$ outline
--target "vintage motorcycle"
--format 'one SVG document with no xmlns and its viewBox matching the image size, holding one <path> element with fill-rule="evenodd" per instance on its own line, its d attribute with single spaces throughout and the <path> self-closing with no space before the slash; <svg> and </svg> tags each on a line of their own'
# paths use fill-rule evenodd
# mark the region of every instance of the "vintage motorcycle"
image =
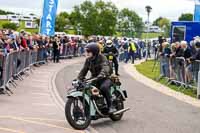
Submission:
<svg viewBox="0 0 200 133">
<path fill-rule="evenodd" d="M 108 113 L 109 111 L 105 97 L 101 94 L 100 90 L 95 87 L 92 84 L 91 86 L 92 80 L 87 80 L 83 81 L 75 80 L 72 83 L 73 88 L 68 91 L 67 97 L 68 99 L 66 103 L 65 110 L 66 119 L 72 127 L 78 130 L 83 130 L 87 128 L 90 124 L 92 120 L 96 120 L 102 118 L 109 118 L 114 121 L 118 121 L 122 119 L 123 113 L 129 110 L 129 108 L 124 109 L 124 102 L 127 98 L 127 94 L 125 90 L 120 89 L 121 84 L 118 77 L 114 76 L 113 75 L 111 79 L 113 83 L 113 84 L 111 88 L 110 87 L 110 92 L 112 96 L 112 99 L 111 99 L 116 110 L 117 111 L 111 114 Z"/>
<path fill-rule="evenodd" d="M 111 73 L 113 73 L 113 69 L 114 65 L 113 66 L 113 61 L 115 57 L 116 56 L 118 55 L 116 55 L 111 52 L 108 53 L 104 53 L 105 56 L 107 57 L 108 61 L 109 64 L 111 69 Z"/>
</svg>

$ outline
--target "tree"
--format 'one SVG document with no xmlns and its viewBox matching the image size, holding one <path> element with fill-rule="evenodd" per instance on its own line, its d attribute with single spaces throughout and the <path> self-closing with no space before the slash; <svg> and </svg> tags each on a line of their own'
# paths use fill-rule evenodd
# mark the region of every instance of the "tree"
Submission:
<svg viewBox="0 0 200 133">
<path fill-rule="evenodd" d="M 66 12 L 62 12 L 58 15 L 63 17 L 65 18 L 68 18 L 69 16 L 70 15 Z"/>
<path fill-rule="evenodd" d="M 55 30 L 59 32 L 63 32 L 64 31 L 66 26 L 67 26 L 68 23 L 69 25 L 69 17 L 68 19 L 69 15 L 69 14 L 65 12 L 61 12 L 60 14 L 56 16 L 56 21 Z"/>
<path fill-rule="evenodd" d="M 184 13 L 186 14 L 181 14 L 181 15 L 178 20 L 181 21 L 193 21 L 193 14 L 189 13 Z"/>
<path fill-rule="evenodd" d="M 28 14 L 31 16 L 35 16 L 35 14 L 33 13 Z"/>
<path fill-rule="evenodd" d="M 158 20 L 158 26 L 164 30 L 164 35 L 165 37 L 169 37 L 170 27 L 171 23 L 170 25 L 170 20 L 166 18 L 162 18 L 162 20 L 161 18 L 159 22 Z"/>
<path fill-rule="evenodd" d="M 143 24 L 142 18 L 140 18 L 136 12 L 128 9 L 126 8 L 122 10 L 121 10 L 119 14 L 118 21 L 118 30 L 122 32 L 124 36 L 129 36 L 134 37 L 132 36 L 140 37 L 144 27 L 144 22 Z"/>
<path fill-rule="evenodd" d="M 166 37 L 169 37 L 170 27 L 171 23 L 170 25 L 170 20 L 166 18 L 160 17 L 156 19 L 153 23 L 153 25 L 158 26 L 162 29 L 163 29 L 164 33 L 163 35 Z"/>
<path fill-rule="evenodd" d="M 9 23 L 5 23 L 1 26 L 5 29 L 8 29 L 17 30 L 17 25 L 14 23 L 7 22 Z"/>
<path fill-rule="evenodd" d="M 170 20 L 166 18 L 162 18 L 162 20 L 161 18 L 159 22 L 158 20 L 158 25 L 161 29 L 162 28 L 165 26 L 169 26 L 170 24 Z"/>
<path fill-rule="evenodd" d="M 35 21 L 38 26 L 40 26 L 40 19 L 38 17 Z"/>
<path fill-rule="evenodd" d="M 107 35 L 111 36 L 111 35 L 115 34 L 116 30 L 117 19 L 118 11 L 118 10 L 115 5 L 110 2 L 106 3 L 102 1 L 98 1 L 95 3 L 95 7 L 98 12 L 98 17 L 96 17 L 97 26 L 96 33 L 99 35 Z"/>
<path fill-rule="evenodd" d="M 82 33 L 87 36 L 88 35 L 111 35 L 115 34 L 115 28 L 117 21 L 117 16 L 118 10 L 114 4 L 110 2 L 105 2 L 101 0 L 97 1 L 94 4 L 90 1 L 85 1 L 80 5 L 79 6 L 75 6 L 74 9 L 70 15 L 69 19 L 70 19 L 71 24 L 73 25 L 75 29 L 81 29 Z"/>
<path fill-rule="evenodd" d="M 161 19 L 162 21 L 163 17 L 160 17 L 156 19 L 153 23 L 154 26 L 158 26 L 160 24 L 158 24 Z"/>
<path fill-rule="evenodd" d="M 5 11 L 0 9 L 0 15 L 1 15 L 14 14 L 13 12 Z"/>
</svg>

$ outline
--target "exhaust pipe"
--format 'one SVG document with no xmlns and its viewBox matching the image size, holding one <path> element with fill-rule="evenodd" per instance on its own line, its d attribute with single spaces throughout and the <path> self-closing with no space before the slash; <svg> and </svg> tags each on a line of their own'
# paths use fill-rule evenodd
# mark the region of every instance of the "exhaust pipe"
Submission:
<svg viewBox="0 0 200 133">
<path fill-rule="evenodd" d="M 129 108 L 125 108 L 127 109 L 123 109 L 113 113 L 113 115 L 117 115 L 125 112 L 131 109 Z"/>
</svg>

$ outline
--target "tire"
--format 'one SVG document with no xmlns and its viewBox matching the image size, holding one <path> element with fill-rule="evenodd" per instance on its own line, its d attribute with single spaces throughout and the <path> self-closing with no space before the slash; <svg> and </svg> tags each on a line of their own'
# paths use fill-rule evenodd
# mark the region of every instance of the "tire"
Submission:
<svg viewBox="0 0 200 133">
<path fill-rule="evenodd" d="M 123 102 L 121 94 L 119 94 L 118 92 L 114 94 L 116 94 L 116 96 L 119 96 L 120 101 L 116 102 L 118 103 L 117 106 L 118 104 L 117 108 L 116 106 L 117 110 L 121 110 L 124 109 L 124 102 Z M 122 119 L 123 115 L 123 113 L 119 113 L 121 114 L 114 115 L 112 114 L 109 116 L 112 121 L 120 121 Z"/>
<path fill-rule="evenodd" d="M 74 102 L 75 98 L 69 98 L 66 103 L 65 110 L 65 115 L 68 122 L 74 129 L 79 130 L 83 130 L 87 128 L 88 128 L 89 124 L 90 126 L 91 120 L 91 119 L 89 115 L 89 107 L 87 103 L 85 103 L 86 105 L 85 109 L 86 109 L 87 114 L 86 119 L 84 123 L 84 124 L 79 125 L 79 124 L 76 123 L 72 117 L 71 112 L 71 107 L 73 106 L 71 106 Z"/>
<path fill-rule="evenodd" d="M 111 74 L 113 74 L 113 62 L 109 62 L 109 63 Z"/>
</svg>

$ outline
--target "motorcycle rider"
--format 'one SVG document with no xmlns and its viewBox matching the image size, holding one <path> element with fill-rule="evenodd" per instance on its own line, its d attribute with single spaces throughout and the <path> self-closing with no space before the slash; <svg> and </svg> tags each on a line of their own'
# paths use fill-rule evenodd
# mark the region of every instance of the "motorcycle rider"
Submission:
<svg viewBox="0 0 200 133">
<path fill-rule="evenodd" d="M 104 54 L 107 55 L 110 53 L 112 53 L 114 58 L 113 57 L 113 62 L 115 70 L 115 73 L 118 77 L 119 75 L 118 71 L 119 67 L 119 66 L 117 58 L 119 54 L 118 50 L 117 49 L 113 44 L 112 40 L 107 40 L 106 43 L 106 45 L 103 51 Z"/>
<path fill-rule="evenodd" d="M 112 105 L 110 90 L 109 90 L 112 84 L 112 82 L 109 78 L 110 74 L 111 76 L 110 67 L 108 61 L 104 55 L 100 54 L 100 49 L 98 45 L 99 44 L 93 43 L 89 43 L 86 47 L 86 56 L 87 58 L 83 67 L 81 71 L 78 76 L 78 79 L 82 81 L 90 70 L 91 74 L 92 83 L 95 87 L 99 88 L 106 99 L 109 109 L 109 113 L 113 113 L 115 110 L 113 106 Z"/>
</svg>

